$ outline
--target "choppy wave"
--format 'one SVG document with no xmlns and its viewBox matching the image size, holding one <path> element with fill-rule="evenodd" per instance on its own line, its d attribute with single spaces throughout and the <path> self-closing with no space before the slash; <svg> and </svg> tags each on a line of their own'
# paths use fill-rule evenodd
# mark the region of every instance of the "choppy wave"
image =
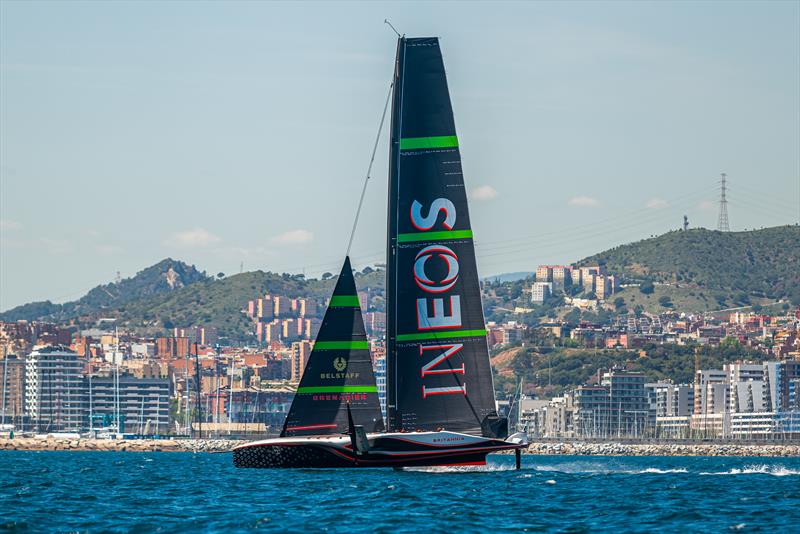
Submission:
<svg viewBox="0 0 800 534">
<path fill-rule="evenodd" d="M 523 456 L 523 471 L 516 472 L 513 455 L 490 456 L 486 466 L 416 468 L 400 474 L 391 469 L 330 469 L 236 470 L 229 456 L 188 453 L 151 454 L 102 452 L 48 452 L 0 451 L 0 530 L 145 532 L 162 531 L 245 532 L 257 527 L 269 532 L 306 531 L 311 521 L 315 530 L 352 533 L 450 531 L 455 523 L 463 532 L 507 531 L 564 532 L 624 532 L 639 524 L 641 530 L 707 532 L 722 532 L 736 529 L 793 532 L 800 520 L 800 458 L 634 457 Z M 750 484 L 731 484 L 731 477 L 698 475 L 750 475 Z M 642 506 L 642 496 L 668 492 L 668 498 L 652 499 Z M 502 509 L 502 513 L 485 514 L 488 504 Z"/>
<path fill-rule="evenodd" d="M 409 472 L 440 473 L 445 474 L 460 473 L 498 472 L 503 471 L 514 471 L 516 467 L 512 464 L 497 464 L 488 462 L 484 465 L 443 466 L 433 466 L 405 467 L 401 470 Z"/>
<path fill-rule="evenodd" d="M 569 474 L 599 474 L 604 475 L 623 474 L 627 475 L 648 474 L 662 474 L 685 473 L 690 472 L 685 468 L 658 468 L 652 467 L 633 469 L 627 468 L 624 466 L 616 466 L 599 463 L 578 462 L 557 465 L 542 465 L 534 466 L 533 469 L 543 472 L 557 472 Z"/>
<path fill-rule="evenodd" d="M 732 468 L 726 471 L 716 472 L 700 472 L 699 475 L 736 475 L 759 474 L 763 474 L 782 477 L 785 476 L 800 476 L 800 470 L 787 468 L 781 465 L 774 465 L 761 464 L 757 465 L 745 466 L 741 468 Z"/>
</svg>

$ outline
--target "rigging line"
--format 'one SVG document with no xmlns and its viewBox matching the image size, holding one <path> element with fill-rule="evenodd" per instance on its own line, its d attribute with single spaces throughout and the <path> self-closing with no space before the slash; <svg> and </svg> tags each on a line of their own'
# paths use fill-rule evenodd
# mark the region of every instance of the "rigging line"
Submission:
<svg viewBox="0 0 800 534">
<path fill-rule="evenodd" d="M 349 255 L 363 203 L 368 183 L 376 154 L 388 107 L 389 102 L 392 92 L 394 82 L 391 82 L 389 88 L 379 127 L 376 137 L 368 168 L 362 189 L 360 198 L 350 237 L 348 243 L 346 255 Z"/>
</svg>

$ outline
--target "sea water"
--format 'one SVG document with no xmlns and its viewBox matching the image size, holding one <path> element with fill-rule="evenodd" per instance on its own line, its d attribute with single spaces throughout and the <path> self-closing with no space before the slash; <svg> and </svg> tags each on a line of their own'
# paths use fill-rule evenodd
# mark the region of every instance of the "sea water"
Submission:
<svg viewBox="0 0 800 534">
<path fill-rule="evenodd" d="M 254 530 L 305 532 L 428 532 L 535 531 L 570 532 L 679 530 L 720 532 L 738 530 L 800 531 L 800 458 L 613 457 L 523 456 L 523 469 L 515 471 L 512 456 L 490 456 L 486 467 L 460 468 L 291 470 L 234 469 L 231 454 L 72 452 L 10 452 L 0 452 L 0 531 L 228 532 Z"/>
</svg>

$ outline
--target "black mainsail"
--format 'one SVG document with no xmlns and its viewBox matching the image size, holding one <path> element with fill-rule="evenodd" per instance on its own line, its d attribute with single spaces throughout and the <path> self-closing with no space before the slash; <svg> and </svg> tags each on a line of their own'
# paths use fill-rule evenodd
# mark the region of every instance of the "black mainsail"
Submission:
<svg viewBox="0 0 800 534">
<path fill-rule="evenodd" d="M 497 417 L 476 262 L 458 142 L 442 56 L 437 38 L 402 38 L 398 41 L 391 129 L 387 261 L 387 411 L 389 431 L 436 430 L 443 427 L 450 431 L 504 438 L 503 421 Z"/>
<path fill-rule="evenodd" d="M 382 432 L 384 427 L 366 334 L 349 258 L 346 258 L 315 342 L 281 433 L 281 437 L 296 436 L 342 434 L 348 432 L 348 403 L 355 424 L 362 426 L 369 432 Z"/>
</svg>

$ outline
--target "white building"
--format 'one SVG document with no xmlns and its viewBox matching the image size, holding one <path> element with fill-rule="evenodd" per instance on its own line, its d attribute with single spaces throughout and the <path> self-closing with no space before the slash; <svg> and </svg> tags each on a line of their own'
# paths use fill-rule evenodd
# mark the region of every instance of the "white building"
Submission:
<svg viewBox="0 0 800 534">
<path fill-rule="evenodd" d="M 553 286 L 552 282 L 537 282 L 539 281 L 533 283 L 532 290 L 532 302 L 540 304 L 546 301 L 548 297 L 552 294 Z"/>
<path fill-rule="evenodd" d="M 84 426 L 86 414 L 84 403 L 85 397 L 82 374 L 84 363 L 76 353 L 62 346 L 37 348 L 26 359 L 25 409 L 27 415 L 38 432 L 61 432 L 66 431 L 77 432 Z"/>
</svg>

